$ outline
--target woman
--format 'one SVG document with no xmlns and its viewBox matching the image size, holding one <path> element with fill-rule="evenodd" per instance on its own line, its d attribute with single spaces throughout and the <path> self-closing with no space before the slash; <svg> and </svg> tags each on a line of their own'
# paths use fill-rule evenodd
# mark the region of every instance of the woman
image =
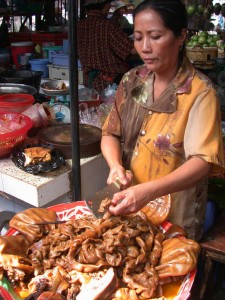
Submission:
<svg viewBox="0 0 225 300">
<path fill-rule="evenodd" d="M 100 92 L 106 87 L 109 82 L 114 82 L 118 84 L 122 77 L 130 68 L 127 62 L 128 55 L 135 53 L 132 40 L 123 32 L 119 26 L 115 26 L 114 22 L 106 17 L 111 7 L 111 0 L 86 0 L 85 2 L 87 13 L 86 18 L 82 19 L 78 22 L 78 52 L 84 74 L 84 86 L 86 87 L 93 88 Z"/>
<path fill-rule="evenodd" d="M 128 214 L 137 212 L 151 201 L 164 195 L 171 194 L 171 207 L 168 221 L 186 228 L 189 238 L 199 240 L 202 235 L 207 197 L 207 177 L 212 174 L 219 174 L 224 171 L 220 113 L 216 92 L 208 78 L 194 68 L 184 54 L 187 31 L 187 17 L 185 8 L 180 0 L 145 0 L 137 6 L 134 12 L 134 45 L 144 64 L 133 69 L 124 75 L 118 88 L 116 100 L 103 128 L 103 135 L 101 144 L 102 152 L 108 163 L 110 171 L 107 183 L 111 182 L 118 176 L 121 180 L 124 190 L 114 195 L 109 211 L 115 215 Z M 133 178 L 132 186 L 128 188 Z M 126 169 L 132 170 L 129 174 Z"/>
</svg>

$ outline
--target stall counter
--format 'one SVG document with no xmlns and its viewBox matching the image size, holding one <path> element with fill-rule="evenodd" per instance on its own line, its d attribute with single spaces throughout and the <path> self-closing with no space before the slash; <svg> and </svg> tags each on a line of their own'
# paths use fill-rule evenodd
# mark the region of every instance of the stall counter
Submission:
<svg viewBox="0 0 225 300">
<path fill-rule="evenodd" d="M 40 207 L 57 204 L 61 202 L 69 202 L 77 199 L 72 199 L 71 190 L 71 180 L 70 180 L 72 173 L 71 168 L 72 164 L 72 160 L 66 160 L 66 165 L 56 170 L 38 175 L 33 175 L 25 172 L 14 165 L 10 158 L 0 160 L 0 211 L 8 210 L 11 211 L 19 211 L 27 207 Z M 106 180 L 108 173 L 108 167 L 102 155 L 100 153 L 99 155 L 82 159 L 80 160 L 81 172 L 81 196 L 82 200 L 89 200 L 91 195 L 103 188 L 106 184 Z"/>
</svg>

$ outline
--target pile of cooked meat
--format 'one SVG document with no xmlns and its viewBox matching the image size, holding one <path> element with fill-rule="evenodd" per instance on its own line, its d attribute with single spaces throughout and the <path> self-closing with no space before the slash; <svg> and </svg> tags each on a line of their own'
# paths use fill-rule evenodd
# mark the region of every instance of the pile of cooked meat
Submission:
<svg viewBox="0 0 225 300">
<path fill-rule="evenodd" d="M 96 300 L 115 299 L 150 299 L 162 296 L 162 285 L 168 281 L 181 279 L 195 268 L 200 248 L 198 243 L 185 237 L 180 237 L 182 230 L 176 226 L 165 233 L 157 226 L 151 224 L 144 212 L 127 216 L 110 216 L 97 219 L 86 217 L 59 224 L 48 224 L 57 221 L 57 215 L 52 211 L 40 208 L 31 208 L 23 212 L 17 213 L 11 221 L 10 226 L 16 229 L 20 234 L 0 237 L 0 278 L 4 276 L 15 286 L 29 292 L 28 299 L 36 299 L 40 300 L 47 299 Z"/>
</svg>

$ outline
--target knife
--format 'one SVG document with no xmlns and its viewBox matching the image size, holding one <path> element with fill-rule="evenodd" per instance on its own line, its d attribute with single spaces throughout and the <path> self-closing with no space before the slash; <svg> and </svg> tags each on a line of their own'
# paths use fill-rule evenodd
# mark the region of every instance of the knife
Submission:
<svg viewBox="0 0 225 300">
<path fill-rule="evenodd" d="M 71 220 L 57 220 L 53 221 L 49 221 L 43 222 L 31 223 L 25 224 L 29 226 L 38 225 L 40 226 L 43 225 L 62 224 L 67 222 Z"/>
<path fill-rule="evenodd" d="M 108 198 L 112 199 L 114 194 L 120 191 L 121 183 L 118 177 L 117 179 L 110 184 L 105 187 L 101 190 L 97 192 L 93 195 L 88 198 L 91 200 L 86 200 L 86 202 L 88 206 L 95 216 L 96 218 L 100 218 L 105 214 L 99 212 L 100 205 L 103 199 Z"/>
</svg>

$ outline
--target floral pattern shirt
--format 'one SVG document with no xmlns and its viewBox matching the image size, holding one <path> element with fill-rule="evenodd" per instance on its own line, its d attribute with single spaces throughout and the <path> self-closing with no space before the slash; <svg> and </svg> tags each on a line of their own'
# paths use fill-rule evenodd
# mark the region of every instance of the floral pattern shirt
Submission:
<svg viewBox="0 0 225 300">
<path fill-rule="evenodd" d="M 212 174 L 217 175 L 224 172 L 224 163 L 220 109 L 216 92 L 211 82 L 205 75 L 193 68 L 189 60 L 185 58 L 175 78 L 157 100 L 153 102 L 153 88 L 154 74 L 146 69 L 144 65 L 135 68 L 125 74 L 117 91 L 117 97 L 110 113 L 103 127 L 102 135 L 112 135 L 120 138 L 123 151 L 123 163 L 125 168 L 129 168 L 134 173 L 134 183 L 142 183 L 162 177 L 179 167 L 187 160 L 195 156 L 199 157 L 205 161 L 213 164 Z M 201 238 L 205 215 L 207 196 L 207 179 L 204 179 L 195 186 L 186 190 L 171 195 L 172 203 L 169 219 L 172 222 L 185 228 L 191 238 L 198 240 Z"/>
</svg>

